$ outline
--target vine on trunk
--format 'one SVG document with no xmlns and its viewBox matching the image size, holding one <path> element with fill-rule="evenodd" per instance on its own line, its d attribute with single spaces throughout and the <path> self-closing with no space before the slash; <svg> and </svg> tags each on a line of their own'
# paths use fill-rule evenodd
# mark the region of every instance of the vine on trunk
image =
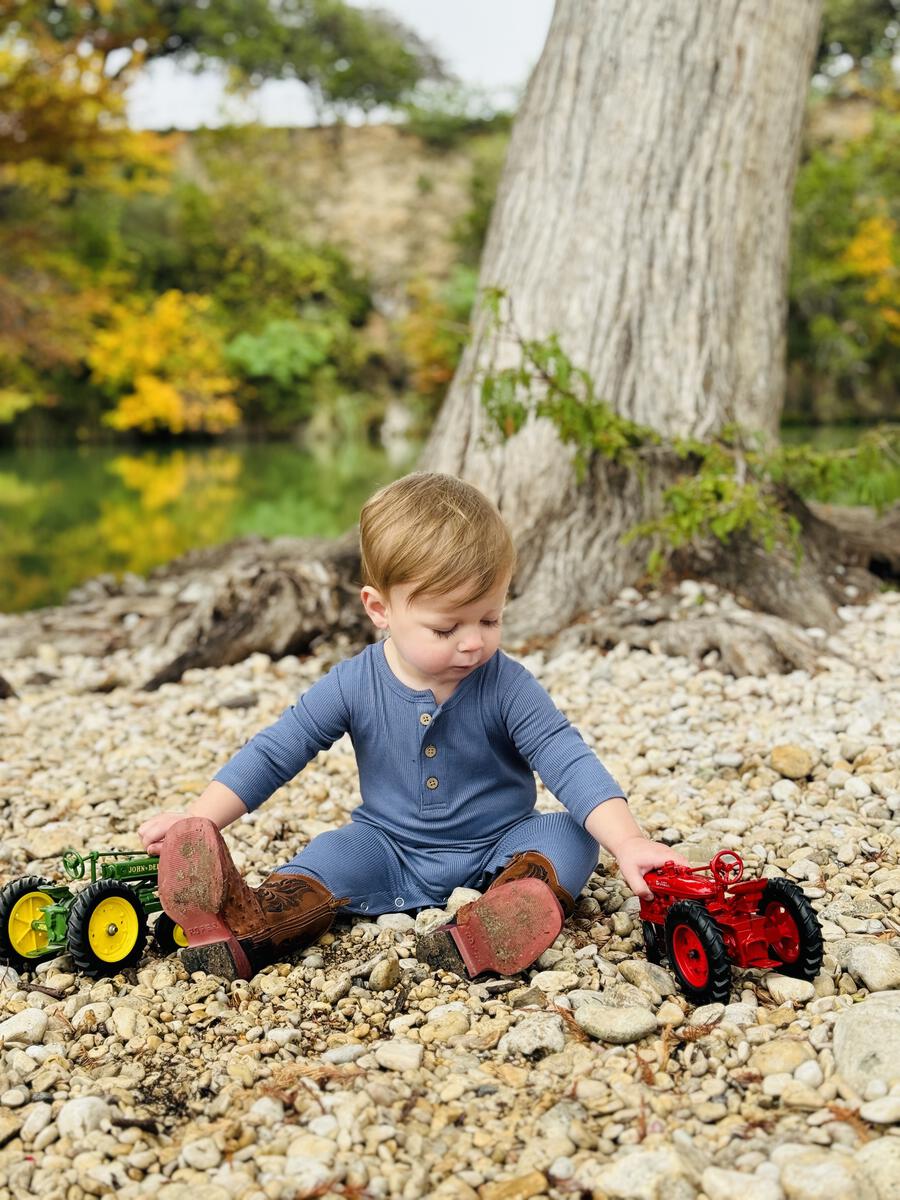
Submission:
<svg viewBox="0 0 900 1200">
<path fill-rule="evenodd" d="M 494 425 L 506 439 L 519 431 L 531 416 L 550 419 L 563 443 L 572 447 L 577 478 L 583 479 L 593 454 L 643 475 L 649 461 L 671 463 L 678 473 L 674 482 L 662 492 L 660 512 L 626 532 L 625 542 L 648 537 L 654 542 L 646 567 L 651 575 L 659 577 L 672 551 L 713 538 L 726 546 L 737 533 L 745 533 L 770 552 L 777 546 L 788 547 L 798 564 L 803 556 L 801 523 L 790 509 L 790 496 L 822 487 L 835 488 L 862 480 L 863 499 L 880 511 L 891 501 L 889 466 L 900 467 L 900 425 L 879 425 L 863 435 L 856 447 L 826 453 L 807 446 L 767 446 L 762 437 L 731 423 L 706 442 L 695 438 L 666 439 L 656 431 L 619 415 L 597 395 L 591 375 L 570 360 L 555 333 L 542 340 L 525 338 L 515 324 L 510 302 L 501 289 L 487 289 L 483 299 L 492 317 L 494 330 L 510 334 L 521 352 L 518 364 L 497 370 L 492 362 L 480 372 L 480 398 Z M 500 311 L 506 299 L 508 316 Z"/>
</svg>

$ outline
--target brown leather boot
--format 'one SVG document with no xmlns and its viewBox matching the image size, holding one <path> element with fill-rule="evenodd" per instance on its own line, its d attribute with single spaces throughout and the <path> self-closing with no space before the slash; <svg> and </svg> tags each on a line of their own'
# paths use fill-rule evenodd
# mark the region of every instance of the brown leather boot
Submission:
<svg viewBox="0 0 900 1200">
<path fill-rule="evenodd" d="M 332 925 L 336 911 L 350 898 L 335 898 L 319 880 L 301 874 L 273 873 L 256 890 L 247 885 L 235 866 L 219 830 L 212 821 L 202 818 L 187 818 L 172 826 L 164 840 L 158 873 L 159 895 L 164 911 L 183 928 L 189 944 L 180 954 L 187 971 L 203 970 L 230 979 L 249 978 L 264 965 L 276 959 L 280 950 L 296 949 L 314 942 Z"/>
<path fill-rule="evenodd" d="M 538 851 L 527 851 L 516 854 L 509 863 L 492 881 L 487 891 L 501 884 L 524 878 L 538 878 L 550 886 L 561 906 L 566 919 L 573 914 L 575 907 L 575 899 L 560 885 L 553 863 Z"/>
</svg>

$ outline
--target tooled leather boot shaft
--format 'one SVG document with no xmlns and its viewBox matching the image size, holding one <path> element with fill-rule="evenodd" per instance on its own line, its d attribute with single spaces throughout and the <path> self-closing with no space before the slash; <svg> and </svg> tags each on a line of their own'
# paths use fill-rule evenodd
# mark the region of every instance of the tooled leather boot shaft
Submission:
<svg viewBox="0 0 900 1200">
<path fill-rule="evenodd" d="M 337 909 L 349 902 L 349 897 L 337 898 L 319 881 L 309 876 L 276 872 L 270 875 L 254 892 L 254 899 L 261 912 L 262 924 L 248 934 L 254 943 L 270 942 L 274 945 L 281 945 L 289 941 L 301 941 L 308 943 L 314 941 L 332 926 Z"/>
<path fill-rule="evenodd" d="M 563 910 L 565 917 L 571 916 L 575 908 L 575 900 L 567 890 L 563 888 L 559 881 L 553 863 L 538 851 L 525 851 L 515 855 L 510 862 L 492 881 L 487 890 L 511 881 L 524 878 L 537 878 L 548 884 L 553 891 Z"/>
</svg>

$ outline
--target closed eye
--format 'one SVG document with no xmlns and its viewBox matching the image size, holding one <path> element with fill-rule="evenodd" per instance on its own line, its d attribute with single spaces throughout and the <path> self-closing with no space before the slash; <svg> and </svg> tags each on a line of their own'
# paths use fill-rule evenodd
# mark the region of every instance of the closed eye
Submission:
<svg viewBox="0 0 900 1200">
<path fill-rule="evenodd" d="M 438 637 L 445 638 L 451 637 L 458 628 L 456 625 L 448 630 L 434 629 L 432 630 Z M 499 619 L 484 619 L 481 623 L 488 627 L 495 627 L 499 625 Z"/>
</svg>

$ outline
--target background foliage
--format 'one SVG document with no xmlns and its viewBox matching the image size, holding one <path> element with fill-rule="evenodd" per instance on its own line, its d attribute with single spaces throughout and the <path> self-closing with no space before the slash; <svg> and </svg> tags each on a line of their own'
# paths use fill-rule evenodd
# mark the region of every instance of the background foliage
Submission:
<svg viewBox="0 0 900 1200">
<path fill-rule="evenodd" d="M 154 435 L 214 437 L 229 431 L 284 434 L 308 423 L 373 430 L 398 393 L 423 425 L 439 405 L 465 344 L 480 255 L 507 145 L 510 115 L 496 112 L 486 98 L 446 80 L 435 56 L 413 35 L 386 17 L 329 0 L 82 0 L 12 0 L 0 21 L 0 254 L 0 440 L 30 441 Z M 788 417 L 825 420 L 884 417 L 899 410 L 897 352 L 900 335 L 900 104 L 890 62 L 897 45 L 898 0 L 827 0 L 806 144 L 797 182 L 790 284 Z M 129 130 L 124 119 L 124 89 L 148 61 L 169 55 L 189 63 L 224 62 L 239 88 L 275 77 L 306 82 L 324 119 L 391 104 L 436 160 L 435 172 L 420 179 L 421 203 L 427 205 L 443 153 L 464 151 L 471 163 L 469 207 L 452 229 L 457 261 L 443 279 L 412 279 L 403 304 L 385 319 L 371 282 L 345 255 L 300 224 L 286 183 L 252 168 L 259 135 L 254 127 L 191 135 L 191 151 L 203 170 L 185 169 L 184 138 Z"/>
</svg>

